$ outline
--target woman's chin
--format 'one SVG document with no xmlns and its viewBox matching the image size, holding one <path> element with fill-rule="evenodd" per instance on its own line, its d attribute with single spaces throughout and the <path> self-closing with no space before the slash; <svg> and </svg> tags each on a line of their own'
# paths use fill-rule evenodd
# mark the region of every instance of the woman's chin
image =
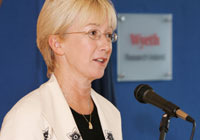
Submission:
<svg viewBox="0 0 200 140">
<path fill-rule="evenodd" d="M 104 70 L 103 72 L 94 73 L 91 75 L 89 76 L 92 76 L 93 81 L 94 80 L 102 78 L 104 74 Z"/>
</svg>

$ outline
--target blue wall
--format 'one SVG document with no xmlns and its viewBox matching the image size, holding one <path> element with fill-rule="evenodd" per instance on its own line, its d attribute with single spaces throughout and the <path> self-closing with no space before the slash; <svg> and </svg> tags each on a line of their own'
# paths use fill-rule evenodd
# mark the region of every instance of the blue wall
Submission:
<svg viewBox="0 0 200 140">
<path fill-rule="evenodd" d="M 45 71 L 43 67 L 44 63 L 38 50 L 36 46 L 36 27 L 37 17 L 40 9 L 40 5 L 39 0 L 29 0 L 31 1 L 23 0 L 4 0 L 0 8 L 0 76 L 1 74 L 0 81 L 0 124 L 1 124 L 4 116 L 17 101 L 26 94 L 39 86 L 43 82 L 46 80 L 45 76 L 41 77 Z"/>
<path fill-rule="evenodd" d="M 124 140 L 154 140 L 159 138 L 159 126 L 163 111 L 149 104 L 141 104 L 134 98 L 133 91 L 138 84 L 145 83 L 151 85 L 158 94 L 181 107 L 181 109 L 191 115 L 197 121 L 197 127 L 194 139 L 200 139 L 199 129 L 200 119 L 200 89 L 199 85 L 200 71 L 200 10 L 200 1 L 196 0 L 123 0 L 124 1 L 115 0 L 114 2 L 116 6 L 117 12 L 122 13 L 173 13 L 173 80 L 171 81 L 138 82 L 116 82 L 116 72 L 117 65 L 116 62 L 117 57 L 116 54 L 117 48 L 114 48 L 113 55 L 112 57 L 114 62 L 113 64 L 114 70 L 115 87 L 118 107 L 121 112 L 123 123 L 123 132 Z M 172 118 L 170 124 L 169 131 L 166 136 L 166 140 L 189 140 L 193 125 L 180 119 Z"/>
<path fill-rule="evenodd" d="M 200 7 L 199 9 L 200 1 L 196 0 L 112 0 L 118 13 L 173 13 L 173 81 L 137 82 L 116 82 L 116 57 L 117 48 L 115 43 L 112 58 L 115 83 L 117 106 L 121 112 L 122 118 L 124 140 L 154 140 L 159 138 L 159 125 L 163 112 L 157 108 L 147 104 L 141 104 L 134 99 L 133 91 L 138 84 L 143 83 L 150 84 L 154 89 L 158 93 L 165 98 L 177 104 L 183 110 L 196 119 L 197 127 L 194 139 L 200 139 L 199 129 L 200 117 L 200 104 L 199 100 L 200 94 L 199 82 L 200 74 L 200 49 L 199 45 L 200 35 Z M 3 4 L 0 10 L 0 72 L 1 76 L 0 81 L 0 124 L 8 110 L 24 95 L 37 87 L 43 82 L 45 81 L 45 77 L 40 77 L 45 70 L 43 67 L 43 62 L 36 46 L 35 38 L 37 17 L 40 7 L 40 3 L 36 0 L 29 1 L 25 0 L 20 0 L 16 1 L 12 0 L 3 0 Z M 171 140 L 188 140 L 193 126 L 191 124 L 180 119 L 173 118 L 170 123 L 170 127 L 166 139 Z M 39 68 L 35 66 L 40 66 Z"/>
</svg>

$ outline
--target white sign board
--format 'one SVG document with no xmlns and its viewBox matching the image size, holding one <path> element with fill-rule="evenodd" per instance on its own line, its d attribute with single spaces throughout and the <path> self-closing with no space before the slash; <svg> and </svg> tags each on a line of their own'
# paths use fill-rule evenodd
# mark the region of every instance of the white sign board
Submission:
<svg viewBox="0 0 200 140">
<path fill-rule="evenodd" d="M 118 81 L 142 81 L 163 80 L 172 80 L 172 14 L 118 14 L 118 28 L 117 57 L 117 67 Z"/>
</svg>

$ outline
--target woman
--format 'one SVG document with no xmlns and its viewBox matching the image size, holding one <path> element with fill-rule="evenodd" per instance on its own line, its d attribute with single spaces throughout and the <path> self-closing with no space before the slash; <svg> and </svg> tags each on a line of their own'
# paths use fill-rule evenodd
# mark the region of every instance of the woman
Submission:
<svg viewBox="0 0 200 140">
<path fill-rule="evenodd" d="M 91 82 L 102 77 L 110 57 L 112 50 L 112 42 L 116 40 L 116 34 L 112 32 L 116 29 L 116 14 L 114 8 L 109 0 L 46 0 L 38 18 L 37 29 L 37 45 L 42 54 L 48 69 L 47 74 L 50 78 L 48 82 L 45 83 L 38 88 L 21 99 L 11 110 L 6 116 L 3 122 L 0 137 L 1 140 L 49 140 L 109 140 L 122 140 L 121 127 L 121 119 L 119 111 L 108 101 L 104 98 L 96 93 L 91 87 Z"/>
</svg>

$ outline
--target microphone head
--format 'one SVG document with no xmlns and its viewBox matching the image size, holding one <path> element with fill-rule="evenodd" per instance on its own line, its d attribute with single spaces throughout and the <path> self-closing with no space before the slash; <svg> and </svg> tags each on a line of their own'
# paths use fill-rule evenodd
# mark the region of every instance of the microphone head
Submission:
<svg viewBox="0 0 200 140">
<path fill-rule="evenodd" d="M 134 91 L 134 95 L 137 100 L 142 103 L 146 103 L 143 99 L 144 93 L 148 90 L 153 90 L 149 85 L 143 84 L 141 84 L 137 86 Z"/>
</svg>

